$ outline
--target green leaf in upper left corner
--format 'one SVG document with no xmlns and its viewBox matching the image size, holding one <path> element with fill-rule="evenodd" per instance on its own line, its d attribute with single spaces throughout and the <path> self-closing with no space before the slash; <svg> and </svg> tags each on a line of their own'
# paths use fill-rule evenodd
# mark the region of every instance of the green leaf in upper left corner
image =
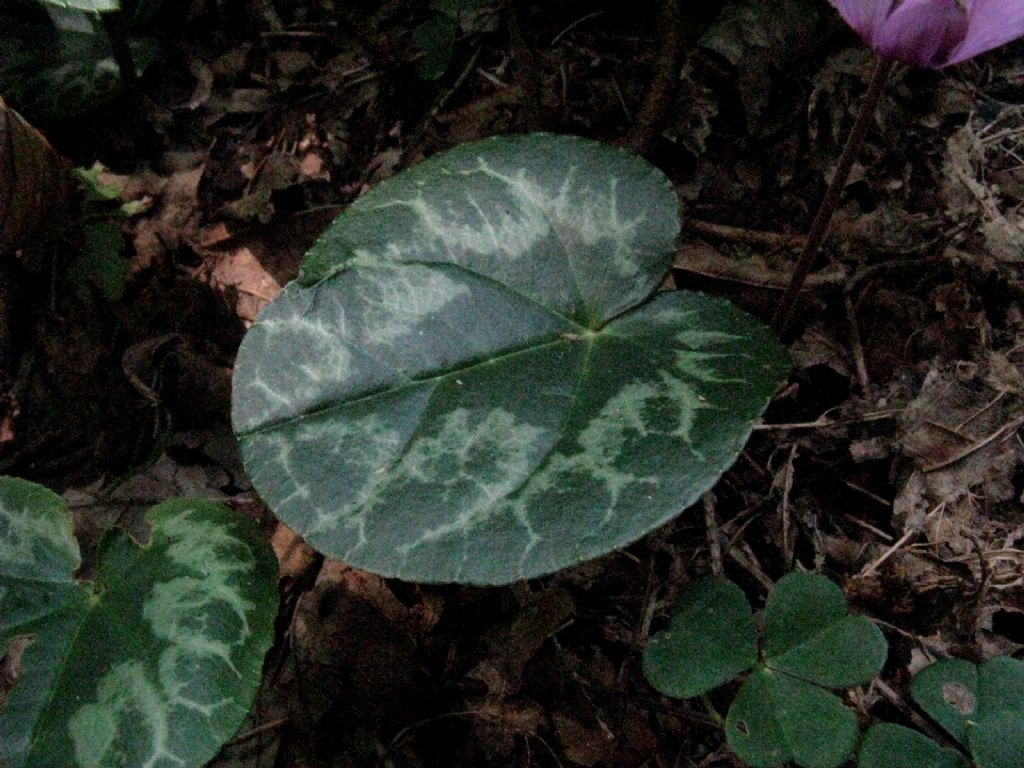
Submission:
<svg viewBox="0 0 1024 768">
<path fill-rule="evenodd" d="M 195 500 L 174 500 L 150 510 L 151 541 L 143 547 L 122 532 L 108 535 L 100 546 L 98 575 L 94 583 L 74 580 L 80 557 L 68 510 L 58 495 L 28 481 L 0 477 L 0 655 L 18 638 L 32 640 L 21 656 L 19 677 L 0 716 L 0 764 L 7 768 L 95 768 L 113 766 L 202 767 L 241 726 L 260 684 L 263 657 L 271 645 L 277 605 L 276 562 L 264 536 L 250 521 L 218 504 Z"/>
<path fill-rule="evenodd" d="M 643 670 L 646 678 L 656 689 L 668 696 L 683 698 L 698 696 L 730 680 L 753 665 L 757 659 L 757 633 L 749 605 L 742 591 L 736 584 L 711 577 L 694 581 L 681 596 L 672 616 L 669 628 L 653 636 L 644 653 Z"/>
</svg>

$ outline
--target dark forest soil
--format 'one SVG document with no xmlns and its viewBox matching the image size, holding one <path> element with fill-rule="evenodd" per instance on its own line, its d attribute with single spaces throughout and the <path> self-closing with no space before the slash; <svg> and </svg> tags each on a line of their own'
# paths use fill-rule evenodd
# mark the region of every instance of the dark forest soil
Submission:
<svg viewBox="0 0 1024 768">
<path fill-rule="evenodd" d="M 775 580 L 796 568 L 821 572 L 838 581 L 854 607 L 879 622 L 892 648 L 881 681 L 846 696 L 863 721 L 904 721 L 908 677 L 930 659 L 951 654 L 974 660 L 1024 651 L 1024 65 L 1020 43 L 946 72 L 895 70 L 787 342 L 795 367 L 741 457 L 700 504 L 628 549 L 546 578 L 502 588 L 422 586 L 383 579 L 319 557 L 274 519 L 248 486 L 228 425 L 231 361 L 246 327 L 298 269 L 302 255 L 334 216 L 368 187 L 438 150 L 495 133 L 545 130 L 580 134 L 636 148 L 673 178 L 684 206 L 684 233 L 672 275 L 677 286 L 719 293 L 769 321 L 870 76 L 874 61 L 824 2 L 727 3 L 721 11 L 685 9 L 675 25 L 657 3 L 496 3 L 466 22 L 438 79 L 423 79 L 430 52 L 418 48 L 411 33 L 431 13 L 426 2 L 351 3 L 342 12 L 311 0 L 280 4 L 277 18 L 213 0 L 154 23 L 161 51 L 135 88 L 80 116 L 39 123 L 58 151 L 80 167 L 103 163 L 102 178 L 140 209 L 121 223 L 128 246 L 123 291 L 115 300 L 72 269 L 74 247 L 52 236 L 23 249 L 13 268 L 11 350 L 0 358 L 0 473 L 25 476 L 64 491 L 88 540 L 163 498 L 185 494 L 221 499 L 262 522 L 281 560 L 282 608 L 260 698 L 245 729 L 214 766 L 736 766 L 717 723 L 736 690 L 728 685 L 705 700 L 673 701 L 653 691 L 640 673 L 639 654 L 689 580 L 712 571 L 736 580 L 758 606 Z"/>
</svg>

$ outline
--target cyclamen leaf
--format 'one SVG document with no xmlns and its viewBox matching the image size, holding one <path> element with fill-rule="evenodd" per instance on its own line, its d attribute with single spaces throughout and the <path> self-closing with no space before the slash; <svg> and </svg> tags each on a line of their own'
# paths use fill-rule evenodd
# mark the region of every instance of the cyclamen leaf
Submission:
<svg viewBox="0 0 1024 768">
<path fill-rule="evenodd" d="M 550 572 L 631 543 L 696 500 L 734 460 L 787 368 L 785 352 L 765 328 L 723 301 L 687 291 L 660 294 L 643 304 L 669 269 L 679 228 L 677 202 L 669 181 L 643 160 L 614 148 L 579 139 L 541 134 L 485 140 L 436 156 L 372 189 L 332 224 L 307 256 L 300 279 L 287 287 L 247 334 L 236 359 L 232 420 L 252 482 L 279 517 L 325 554 L 384 575 L 419 581 L 502 583 Z"/>
<path fill-rule="evenodd" d="M 178 500 L 156 506 L 150 513 L 151 542 L 142 548 L 124 534 L 109 535 L 100 546 L 98 577 L 92 584 L 72 580 L 79 561 L 68 510 L 57 495 L 24 480 L 0 478 L 0 652 L 15 638 L 30 636 L 33 641 L 23 652 L 19 678 L 0 717 L 0 763 L 7 768 L 41 768 L 108 765 L 203 766 L 241 725 L 260 683 L 262 660 L 272 641 L 276 605 L 276 563 L 263 536 L 251 523 L 216 503 Z"/>
<path fill-rule="evenodd" d="M 863 740 L 859 751 L 858 760 L 858 768 L 962 768 L 964 762 L 956 752 L 942 747 L 922 734 L 899 725 L 883 723 L 870 727 Z"/>
<path fill-rule="evenodd" d="M 43 2 L 56 7 L 65 9 L 69 9 L 100 13 L 103 12 L 116 11 L 120 9 L 120 4 L 119 0 L 42 0 Z"/>
<path fill-rule="evenodd" d="M 757 633 L 747 600 L 741 589 L 733 583 L 709 577 L 693 582 L 681 596 L 668 629 L 655 635 L 644 651 L 643 668 L 646 678 L 658 690 L 668 696 L 687 698 L 703 694 L 728 681 L 757 662 Z"/>
<path fill-rule="evenodd" d="M 850 615 L 845 598 L 837 585 L 823 576 L 807 573 L 792 573 L 780 580 L 768 598 L 765 609 L 765 648 L 766 662 L 770 667 L 828 688 L 843 688 L 868 682 L 880 672 L 887 656 L 887 642 L 877 626 L 865 617 Z"/>
</svg>

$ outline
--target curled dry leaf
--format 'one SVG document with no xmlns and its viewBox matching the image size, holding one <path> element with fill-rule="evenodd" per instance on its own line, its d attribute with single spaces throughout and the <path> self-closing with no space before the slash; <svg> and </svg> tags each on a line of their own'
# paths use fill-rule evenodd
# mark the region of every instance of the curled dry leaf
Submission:
<svg viewBox="0 0 1024 768">
<path fill-rule="evenodd" d="M 53 212 L 63 204 L 68 192 L 68 165 L 55 151 L 43 136 L 0 98 L 0 253 L 17 249 L 46 222 L 53 220 Z"/>
</svg>

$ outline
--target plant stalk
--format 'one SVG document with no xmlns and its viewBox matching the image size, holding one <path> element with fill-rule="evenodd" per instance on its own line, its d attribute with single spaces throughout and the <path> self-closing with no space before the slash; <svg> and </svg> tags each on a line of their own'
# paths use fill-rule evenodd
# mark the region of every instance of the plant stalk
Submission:
<svg viewBox="0 0 1024 768">
<path fill-rule="evenodd" d="M 793 319 L 793 314 L 801 289 L 817 257 L 854 162 L 859 154 L 874 116 L 879 99 L 894 63 L 886 59 L 878 59 L 858 115 L 841 154 L 831 181 L 816 213 L 802 251 L 791 278 L 773 319 L 773 328 L 781 335 L 785 333 Z"/>
</svg>

